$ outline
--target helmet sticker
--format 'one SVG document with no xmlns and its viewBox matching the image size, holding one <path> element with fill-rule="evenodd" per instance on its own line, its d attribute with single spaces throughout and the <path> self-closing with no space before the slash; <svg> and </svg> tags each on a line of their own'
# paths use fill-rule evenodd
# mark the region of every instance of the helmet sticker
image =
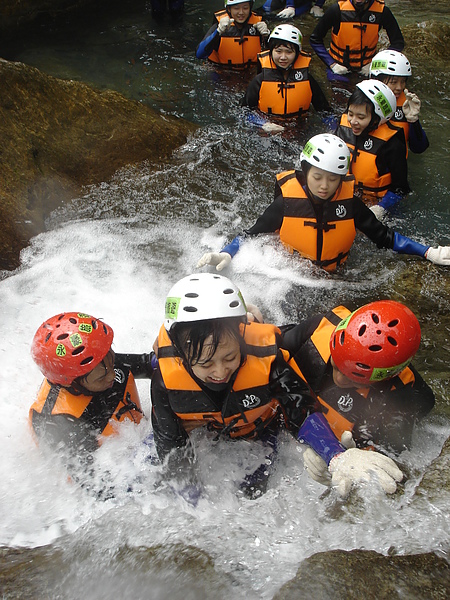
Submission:
<svg viewBox="0 0 450 600">
<path fill-rule="evenodd" d="M 371 381 L 381 381 L 386 379 L 391 378 L 399 373 L 410 363 L 411 359 L 407 359 L 404 363 L 393 367 L 383 368 L 374 368 L 370 378 Z"/>
<path fill-rule="evenodd" d="M 178 311 L 181 299 L 181 298 L 172 297 L 168 297 L 166 300 L 165 307 L 165 318 L 168 319 L 177 319 Z"/>
<path fill-rule="evenodd" d="M 243 297 L 241 292 L 239 290 L 238 292 L 238 296 L 240 299 L 244 308 L 245 308 L 246 311 L 247 309 L 246 304 Z"/>
<path fill-rule="evenodd" d="M 81 345 L 83 344 L 82 336 L 77 333 L 76 333 L 69 336 L 69 339 L 73 347 L 76 348 Z"/>
<path fill-rule="evenodd" d="M 92 318 L 91 315 L 90 315 L 83 313 L 77 313 L 77 316 L 80 318 Z"/>
<path fill-rule="evenodd" d="M 373 59 L 371 65 L 371 70 L 373 71 L 379 69 L 387 69 L 388 65 L 388 61 L 386 60 L 376 59 L 378 60 Z"/>
<path fill-rule="evenodd" d="M 64 357 L 66 354 L 66 349 L 64 345 L 60 343 L 60 344 L 57 345 L 55 351 L 56 355 L 60 357 Z"/>
<path fill-rule="evenodd" d="M 310 139 L 305 145 L 303 149 L 303 154 L 309 158 L 310 158 L 313 153 L 317 148 L 312 143 L 311 145 Z"/>
<path fill-rule="evenodd" d="M 86 323 L 82 323 L 80 324 L 79 325 L 79 331 L 85 333 L 90 334 L 93 330 L 93 328 L 91 324 Z"/>
<path fill-rule="evenodd" d="M 385 96 L 380 90 L 378 93 L 374 95 L 374 99 L 380 108 L 382 112 L 384 117 L 386 117 L 390 114 L 391 110 L 391 106 L 390 106 L 389 102 Z"/>
<path fill-rule="evenodd" d="M 353 312 L 340 322 L 336 327 L 335 331 L 339 331 L 347 328 L 349 322 L 352 317 L 355 313 L 357 311 L 353 311 Z"/>
</svg>

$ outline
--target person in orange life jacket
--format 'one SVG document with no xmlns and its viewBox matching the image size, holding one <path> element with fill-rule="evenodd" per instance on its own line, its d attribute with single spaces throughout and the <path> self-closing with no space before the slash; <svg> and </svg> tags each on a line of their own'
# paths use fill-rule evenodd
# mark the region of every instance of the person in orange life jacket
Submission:
<svg viewBox="0 0 450 600">
<path fill-rule="evenodd" d="M 261 9 L 266 14 L 274 12 L 277 12 L 277 17 L 281 19 L 291 19 L 299 16 L 308 11 L 315 17 L 318 18 L 324 15 L 323 8 L 324 0 L 317 0 L 314 4 L 308 0 L 266 0 Z"/>
<path fill-rule="evenodd" d="M 376 471 L 380 485 L 388 492 L 393 492 L 403 475 L 392 460 L 375 452 L 369 453 L 356 449 L 346 450 L 335 436 L 321 411 L 317 399 L 311 395 L 302 375 L 286 364 L 287 354 L 278 348 L 281 341 L 280 330 L 273 325 L 254 322 L 247 324 L 245 303 L 238 288 L 227 278 L 214 274 L 202 273 L 188 276 L 177 282 L 168 293 L 165 310 L 165 320 L 158 337 L 158 366 L 152 380 L 152 419 L 155 444 L 160 458 L 175 461 L 188 444 L 190 431 L 203 425 L 219 436 L 231 438 L 264 439 L 283 426 L 299 440 L 313 448 L 328 464 L 334 486 L 339 493 L 346 492 L 352 484 L 369 477 L 369 472 Z"/>
<path fill-rule="evenodd" d="M 370 77 L 381 81 L 387 85 L 395 95 L 397 103 L 396 111 L 390 121 L 394 125 L 402 127 L 410 150 L 415 153 L 423 153 L 429 146 L 429 142 L 425 132 L 420 124 L 419 117 L 421 102 L 417 95 L 408 91 L 406 87 L 408 79 L 411 75 L 411 65 L 405 55 L 395 50 L 382 50 L 372 59 Z"/>
<path fill-rule="evenodd" d="M 370 70 L 370 63 L 377 50 L 379 29 L 384 28 L 389 38 L 391 49 L 402 51 L 404 47 L 404 40 L 399 26 L 391 11 L 382 0 L 342 0 L 330 6 L 317 24 L 310 37 L 310 45 L 327 67 L 327 76 L 330 81 L 349 81 L 348 75 L 353 72 L 357 72 L 368 78 Z M 329 52 L 325 47 L 324 38 L 331 29 L 331 44 Z"/>
<path fill-rule="evenodd" d="M 329 271 L 334 271 L 346 260 L 358 229 L 380 248 L 388 248 L 402 254 L 422 256 L 437 264 L 450 265 L 450 247 L 431 248 L 416 242 L 391 229 L 378 220 L 373 213 L 354 193 L 354 178 L 347 175 L 350 158 L 350 152 L 344 141 L 332 134 L 318 134 L 306 143 L 300 157 L 302 171 L 293 170 L 278 174 L 275 186 L 275 199 L 252 227 L 236 237 L 219 252 L 207 252 L 200 259 L 197 266 L 214 265 L 217 271 L 221 271 L 228 266 L 247 236 L 252 236 L 264 233 L 278 232 L 284 245 Z"/>
<path fill-rule="evenodd" d="M 312 316 L 298 325 L 283 327 L 283 349 L 292 350 L 291 356 L 322 403 L 327 420 L 337 437 L 348 442 L 353 438 L 353 446 L 360 448 L 375 447 L 379 450 L 397 453 L 410 448 L 414 426 L 432 410 L 435 401 L 433 392 L 410 363 L 418 349 L 421 337 L 420 326 L 413 312 L 401 303 L 389 300 L 382 300 L 370 303 L 352 312 L 343 306 L 339 306 L 324 314 Z M 305 455 L 305 461 L 312 476 L 317 468 L 327 481 L 329 477 L 324 462 L 309 449 Z"/>
<path fill-rule="evenodd" d="M 406 143 L 403 129 L 394 125 L 389 121 L 396 111 L 396 99 L 394 94 L 384 83 L 374 80 L 364 80 L 356 85 L 356 89 L 350 97 L 345 111 L 336 130 L 336 135 L 343 139 L 350 149 L 351 153 L 350 173 L 355 176 L 357 194 L 370 206 L 376 205 L 372 210 L 380 219 L 386 210 L 396 205 L 410 190 L 407 177 Z"/>
<path fill-rule="evenodd" d="M 112 347 L 114 333 L 111 327 L 99 319 L 83 313 L 69 312 L 59 314 L 44 321 L 35 334 L 31 348 L 31 356 L 45 377 L 37 396 L 29 411 L 30 424 L 39 441 L 44 441 L 53 449 L 67 449 L 70 456 L 83 460 L 99 447 L 104 437 L 116 433 L 118 424 L 129 420 L 139 423 L 143 414 L 134 378 L 151 378 L 157 361 L 153 351 L 149 354 L 115 354 Z"/>
<path fill-rule="evenodd" d="M 256 108 L 266 114 L 283 117 L 300 115 L 308 110 L 311 102 L 317 111 L 330 111 L 330 106 L 319 85 L 309 72 L 310 57 L 301 51 L 302 34 L 299 29 L 291 25 L 284 24 L 275 27 L 269 38 L 269 50 L 259 55 L 259 63 L 262 70 L 250 83 L 240 105 Z M 262 128 L 267 131 L 267 121 L 263 120 Z"/>
<path fill-rule="evenodd" d="M 261 17 L 252 12 L 253 1 L 235 0 L 225 0 L 225 10 L 215 14 L 214 23 L 198 46 L 196 52 L 196 57 L 200 59 L 206 58 L 217 64 L 240 68 L 257 62 L 257 54 L 261 52 L 262 46 L 269 35 L 269 28 Z"/>
</svg>

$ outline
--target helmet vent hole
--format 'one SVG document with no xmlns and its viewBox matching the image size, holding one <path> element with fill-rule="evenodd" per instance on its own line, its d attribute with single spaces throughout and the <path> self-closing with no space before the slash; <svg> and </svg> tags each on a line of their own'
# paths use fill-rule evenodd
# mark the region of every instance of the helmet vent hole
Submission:
<svg viewBox="0 0 450 600">
<path fill-rule="evenodd" d="M 234 292 L 235 291 L 229 288 L 226 289 L 222 292 L 225 294 L 233 294 Z"/>
<path fill-rule="evenodd" d="M 359 328 L 358 332 L 358 336 L 363 336 L 366 330 L 366 325 L 364 324 Z"/>
<path fill-rule="evenodd" d="M 106 336 L 107 334 L 108 336 L 108 330 L 104 324 L 103 325 L 103 330 Z"/>
<path fill-rule="evenodd" d="M 62 334 L 58 336 L 57 335 L 57 340 L 62 340 L 66 339 L 69 335 L 70 334 L 65 333 L 63 334 Z"/>
<path fill-rule="evenodd" d="M 193 292 L 185 294 L 185 297 L 190 298 L 198 298 L 198 294 Z"/>
<path fill-rule="evenodd" d="M 77 322 L 77 320 L 76 319 L 72 317 L 73 318 L 69 318 L 69 322 L 73 324 L 76 324 Z"/>
<path fill-rule="evenodd" d="M 75 356 L 81 353 L 85 350 L 85 347 L 82 345 L 73 350 L 72 355 Z M 92 356 L 91 359 L 92 361 Z"/>
<path fill-rule="evenodd" d="M 392 327 L 390 328 L 397 326 L 399 322 L 398 319 L 395 319 L 393 320 L 388 323 L 388 327 Z"/>
<path fill-rule="evenodd" d="M 363 370 L 369 371 L 371 368 L 370 366 L 363 363 L 358 363 L 357 361 L 356 365 L 359 366 L 357 367 Z M 358 375 L 361 376 L 363 375 Z"/>
<path fill-rule="evenodd" d="M 378 345 L 370 345 L 368 349 L 372 352 L 378 352 L 382 350 L 382 346 Z"/>
<path fill-rule="evenodd" d="M 397 346 L 397 341 L 396 339 L 391 337 L 392 336 L 388 336 L 387 338 L 390 344 L 395 347 Z"/>
<path fill-rule="evenodd" d="M 49 332 L 45 338 L 45 342 L 46 344 L 49 340 L 51 336 L 51 332 Z"/>
<path fill-rule="evenodd" d="M 80 363 L 80 365 L 86 365 L 92 362 L 93 358 L 91 355 L 90 357 L 84 358 Z"/>
<path fill-rule="evenodd" d="M 95 331 L 97 328 L 97 321 L 93 319 L 91 322 L 92 326 L 92 327 Z"/>
<path fill-rule="evenodd" d="M 379 318 L 377 314 L 373 313 L 372 315 L 372 319 L 374 323 L 378 324 L 379 322 Z"/>
<path fill-rule="evenodd" d="M 187 306 L 183 308 L 184 311 L 192 313 L 197 312 L 197 308 L 192 306 Z"/>
<path fill-rule="evenodd" d="M 363 379 L 364 377 L 364 375 L 360 373 L 356 372 L 352 372 L 352 374 L 354 377 Z"/>
<path fill-rule="evenodd" d="M 339 338 L 339 342 L 341 346 L 344 344 L 345 338 L 345 331 L 342 331 L 340 334 Z"/>
<path fill-rule="evenodd" d="M 230 308 L 235 308 L 239 306 L 239 302 L 236 300 L 234 301 L 229 304 Z"/>
</svg>

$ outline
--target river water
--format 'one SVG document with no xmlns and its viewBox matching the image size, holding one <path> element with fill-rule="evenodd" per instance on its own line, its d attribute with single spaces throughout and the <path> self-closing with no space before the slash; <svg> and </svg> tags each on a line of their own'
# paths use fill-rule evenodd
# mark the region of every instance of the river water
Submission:
<svg viewBox="0 0 450 600">
<path fill-rule="evenodd" d="M 314 111 L 302 125 L 292 123 L 282 135 L 268 136 L 244 123 L 238 101 L 245 87 L 242 74 L 226 75 L 195 59 L 194 51 L 221 2 L 187 1 L 185 17 L 176 24 L 154 22 L 146 2 L 134 2 L 132 8 L 115 7 L 109 14 L 57 28 L 39 27 L 25 42 L 17 41 L 8 48 L 5 58 L 27 62 L 54 76 L 81 80 L 100 88 L 116 89 L 165 113 L 181 116 L 202 126 L 168 161 L 125 168 L 110 181 L 84 190 L 84 194 L 50 216 L 47 232 L 36 237 L 22 255 L 22 266 L 0 282 L 0 299 L 2 308 L 0 401 L 2 406 L 0 545 L 26 550 L 27 567 L 20 570 L 20 553 L 6 555 L 13 582 L 4 591 L 4 597 L 107 598 L 113 594 L 126 598 L 269 598 L 292 577 L 302 559 L 323 550 L 362 548 L 383 552 L 411 553 L 432 550 L 445 556 L 450 546 L 448 507 L 430 504 L 415 509 L 409 504 L 419 480 L 449 434 L 449 274 L 445 269 L 377 249 L 365 239 L 358 238 L 344 272 L 331 276 L 289 256 L 270 235 L 249 241 L 236 256 L 227 274 L 239 285 L 246 300 L 258 304 L 268 320 L 281 325 L 340 304 L 390 297 L 406 301 L 423 323 L 423 341 L 415 362 L 437 394 L 435 412 L 418 427 L 412 450 L 399 457 L 408 478 L 397 496 L 387 497 L 368 487 L 345 504 L 305 476 L 298 445 L 286 435 L 267 493 L 253 501 L 235 493 L 239 480 L 265 457 L 259 444 L 221 442 L 215 445 L 199 432 L 196 439 L 202 495 L 196 506 L 160 482 L 158 467 L 145 462 L 141 443 L 150 425 L 124 427 L 120 436 L 105 443 L 94 458 L 98 471 L 111 473 L 115 496 L 102 502 L 67 480 L 63 464 L 38 452 L 28 429 L 26 414 L 42 379 L 28 352 L 35 329 L 46 317 L 65 310 L 79 310 L 104 318 L 114 329 L 116 352 L 148 352 L 163 319 L 164 298 L 172 283 L 194 269 L 199 256 L 208 249 L 215 249 L 253 222 L 272 199 L 275 173 L 297 164 L 302 144 L 324 128 Z M 390 222 L 399 231 L 423 242 L 450 244 L 448 148 L 445 129 L 448 125 L 448 83 L 434 61 L 423 56 L 414 63 L 414 89 L 423 100 L 421 120 L 432 145 L 423 156 L 410 156 L 410 182 L 413 192 Z M 390 4 L 401 25 L 418 21 L 448 19 L 444 3 L 432 7 L 401 0 Z M 138 382 L 146 416 L 150 413 L 149 382 Z M 307 37 L 315 22 L 307 15 L 296 21 Z M 331 97 L 336 109 L 342 108 L 343 96 L 335 91 Z M 321 66 L 314 60 L 318 80 L 326 87 Z"/>
</svg>

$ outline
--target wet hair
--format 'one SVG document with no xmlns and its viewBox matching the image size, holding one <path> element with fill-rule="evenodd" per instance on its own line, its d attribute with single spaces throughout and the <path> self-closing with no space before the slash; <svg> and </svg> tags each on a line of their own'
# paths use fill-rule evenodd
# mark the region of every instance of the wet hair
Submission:
<svg viewBox="0 0 450 600">
<path fill-rule="evenodd" d="M 404 75 L 395 75 L 383 74 L 379 74 L 379 75 L 375 77 L 375 79 L 387 85 L 389 85 L 389 83 L 392 83 L 393 79 L 397 79 L 397 78 L 401 79 L 405 79 L 406 83 L 410 76 Z"/>
<path fill-rule="evenodd" d="M 372 117 L 366 129 L 369 132 L 377 128 L 380 122 L 380 118 L 375 112 L 375 108 L 371 100 L 357 87 L 348 100 L 346 112 L 351 105 L 361 106 L 363 105 L 367 107 L 367 111 Z"/>
<path fill-rule="evenodd" d="M 183 323 L 175 323 L 170 330 L 169 335 L 177 355 L 180 357 L 184 365 L 188 370 L 199 361 L 204 349 L 207 338 L 212 338 L 212 342 L 207 359 L 212 358 L 222 340 L 228 336 L 237 341 L 240 347 L 241 355 L 244 359 L 246 355 L 246 344 L 241 332 L 240 325 L 244 322 L 242 318 L 229 318 L 213 319 Z"/>
</svg>

